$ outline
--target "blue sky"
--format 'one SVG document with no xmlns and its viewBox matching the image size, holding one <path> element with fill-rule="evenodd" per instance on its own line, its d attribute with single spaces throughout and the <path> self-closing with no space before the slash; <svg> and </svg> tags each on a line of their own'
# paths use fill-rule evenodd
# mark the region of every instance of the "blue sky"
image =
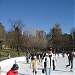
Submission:
<svg viewBox="0 0 75 75">
<path fill-rule="evenodd" d="M 74 26 L 75 25 L 74 22 L 74 6 L 75 0 L 0 0 L 0 22 L 4 25 L 6 30 L 9 30 L 11 27 L 9 20 L 10 19 L 14 20 L 18 20 L 19 18 L 22 19 L 23 23 L 27 25 L 29 25 L 33 28 L 37 30 L 41 29 L 45 31 L 47 34 L 50 30 L 51 29 L 53 28 L 56 23 L 59 23 L 63 33 L 70 33 L 70 31 Z"/>
</svg>

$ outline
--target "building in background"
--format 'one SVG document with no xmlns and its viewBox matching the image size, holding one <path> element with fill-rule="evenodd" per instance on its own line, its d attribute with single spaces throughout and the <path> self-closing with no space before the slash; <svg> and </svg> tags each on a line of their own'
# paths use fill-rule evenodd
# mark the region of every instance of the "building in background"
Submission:
<svg viewBox="0 0 75 75">
<path fill-rule="evenodd" d="M 8 46 L 6 38 L 5 29 L 5 28 L 2 24 L 1 22 L 0 25 L 0 49 L 9 49 Z"/>
<path fill-rule="evenodd" d="M 4 41 L 5 35 L 5 30 L 3 25 L 2 24 L 1 22 L 0 24 L 0 41 Z"/>
<path fill-rule="evenodd" d="M 36 37 L 40 39 L 47 37 L 46 36 L 46 32 L 42 30 L 36 30 Z"/>
<path fill-rule="evenodd" d="M 0 25 L 0 49 L 3 49 L 3 44 L 5 40 L 5 30 L 3 25 L 2 24 L 1 22 Z"/>
</svg>

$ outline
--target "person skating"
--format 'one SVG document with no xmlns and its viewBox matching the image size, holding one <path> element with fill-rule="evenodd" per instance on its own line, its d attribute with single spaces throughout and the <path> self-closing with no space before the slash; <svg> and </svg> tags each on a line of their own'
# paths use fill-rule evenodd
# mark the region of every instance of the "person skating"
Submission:
<svg viewBox="0 0 75 75">
<path fill-rule="evenodd" d="M 55 70 L 57 61 L 57 53 L 56 55 L 53 51 L 52 56 L 52 58 L 53 70 Z"/>
<path fill-rule="evenodd" d="M 35 58 L 31 61 L 30 66 L 33 70 L 33 75 L 37 75 L 37 72 L 38 64 L 40 64 L 38 58 L 37 60 L 36 56 L 33 57 Z"/>
<path fill-rule="evenodd" d="M 68 63 L 70 64 L 66 65 L 66 69 L 69 65 L 70 67 L 71 72 L 73 68 L 73 55 L 72 51 L 69 51 L 68 54 Z"/>
<path fill-rule="evenodd" d="M 30 53 L 28 52 L 27 51 L 26 58 L 27 63 L 29 63 L 29 61 Z"/>
<path fill-rule="evenodd" d="M 17 64 L 13 64 L 12 68 L 8 71 L 6 75 L 18 75 L 18 70 L 19 66 Z"/>
<path fill-rule="evenodd" d="M 55 70 L 55 54 L 52 53 L 52 49 L 48 48 L 47 51 L 46 55 L 43 60 L 42 63 L 44 71 L 46 74 L 46 75 L 50 75 L 50 73 L 52 69 Z"/>
</svg>

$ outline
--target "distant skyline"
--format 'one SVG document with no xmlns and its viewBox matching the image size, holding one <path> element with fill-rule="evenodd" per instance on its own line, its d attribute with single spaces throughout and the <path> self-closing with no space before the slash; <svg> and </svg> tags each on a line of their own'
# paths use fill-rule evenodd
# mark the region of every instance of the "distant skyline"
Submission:
<svg viewBox="0 0 75 75">
<path fill-rule="evenodd" d="M 51 29 L 52 29 L 56 23 L 59 23 L 63 33 L 70 33 L 70 31 L 74 26 L 75 28 L 75 20 L 74 22 L 75 18 L 74 16 L 75 10 L 75 0 L 0 0 L 0 22 L 4 25 L 5 29 L 6 30 L 8 31 L 11 27 L 9 20 L 9 19 L 14 20 L 22 19 L 23 23 L 26 24 L 27 27 L 29 25 L 36 30 L 44 30 L 47 34 L 50 30 Z"/>
</svg>

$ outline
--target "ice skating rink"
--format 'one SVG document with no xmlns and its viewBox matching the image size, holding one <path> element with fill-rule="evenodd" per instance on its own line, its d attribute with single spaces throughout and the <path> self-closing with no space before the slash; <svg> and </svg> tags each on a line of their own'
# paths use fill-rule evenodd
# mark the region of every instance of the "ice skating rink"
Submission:
<svg viewBox="0 0 75 75">
<path fill-rule="evenodd" d="M 70 67 L 65 68 L 67 67 L 65 66 L 69 63 L 68 62 L 67 56 L 65 57 L 58 57 L 57 60 L 56 69 L 51 71 L 51 74 L 49 75 L 75 75 L 75 71 L 74 73 L 75 69 L 73 67 L 73 72 L 70 71 Z M 25 60 L 22 61 L 18 61 L 17 64 L 19 65 L 19 69 L 18 72 L 19 70 L 19 75 L 33 75 L 33 74 L 32 70 L 33 71 L 30 67 L 30 63 L 28 63 L 27 65 L 26 60 L 24 61 Z M 3 68 L 2 71 L 1 75 L 6 75 L 7 71 L 11 69 L 10 68 L 13 66 L 10 64 L 8 66 L 6 65 L 7 66 Z M 38 65 L 38 70 L 37 75 L 46 75 L 42 73 L 42 66 Z M 73 59 L 75 60 L 75 58 Z M 6 63 L 8 63 L 7 61 Z M 74 66 L 75 66 L 75 65 L 74 64 Z M 75 62 L 75 61 L 74 61 L 74 62 Z"/>
</svg>

